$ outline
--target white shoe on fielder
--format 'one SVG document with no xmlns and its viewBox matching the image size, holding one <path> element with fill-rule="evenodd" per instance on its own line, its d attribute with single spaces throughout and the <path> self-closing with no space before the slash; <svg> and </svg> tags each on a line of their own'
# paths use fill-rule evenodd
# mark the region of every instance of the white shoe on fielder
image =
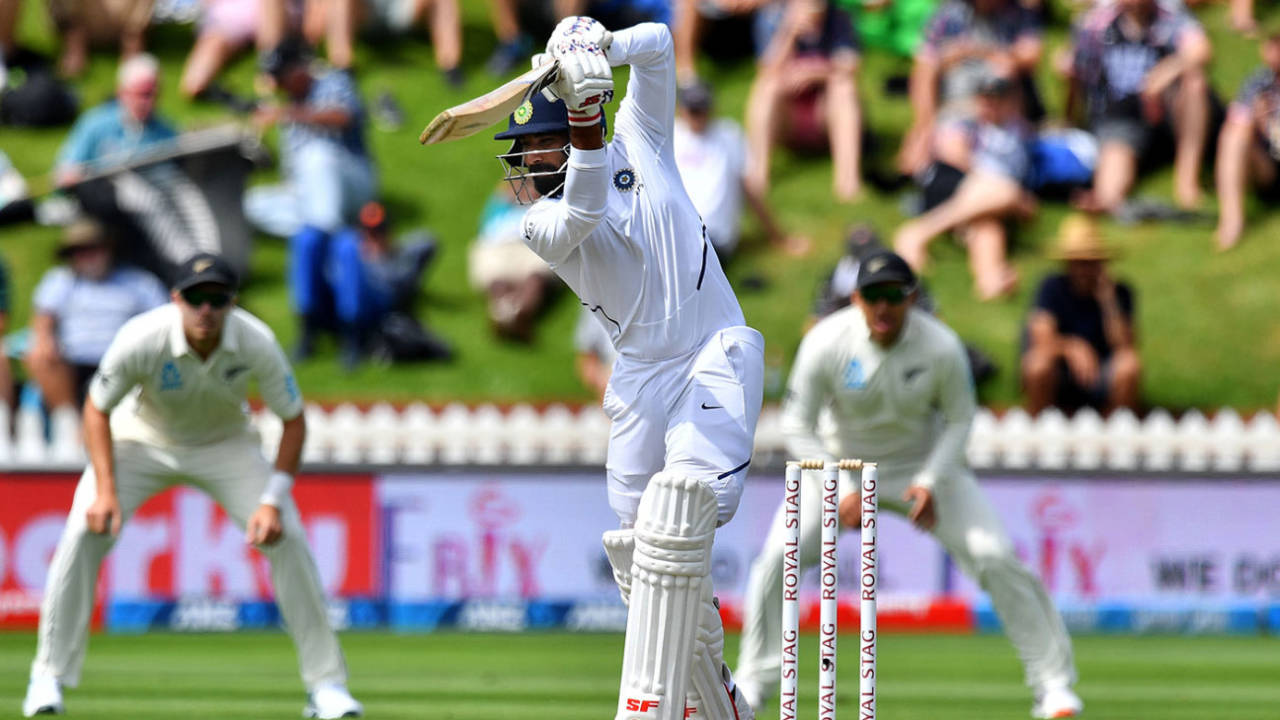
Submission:
<svg viewBox="0 0 1280 720">
<path fill-rule="evenodd" d="M 26 695 L 23 704 L 23 717 L 30 717 L 38 715 L 46 715 L 63 714 L 64 708 L 60 684 L 55 678 L 47 676 L 38 676 L 30 679 Z"/>
<path fill-rule="evenodd" d="M 324 720 L 332 720 L 340 718 L 361 717 L 363 713 L 363 706 L 351 696 L 345 686 L 333 684 L 315 686 L 309 695 L 308 702 L 303 712 L 303 717 Z"/>
<path fill-rule="evenodd" d="M 1080 716 L 1083 710 L 1083 702 L 1069 686 L 1051 686 L 1040 689 L 1036 694 L 1036 698 L 1032 710 L 1032 717 L 1038 720 L 1048 720 L 1060 718 L 1074 718 Z"/>
</svg>

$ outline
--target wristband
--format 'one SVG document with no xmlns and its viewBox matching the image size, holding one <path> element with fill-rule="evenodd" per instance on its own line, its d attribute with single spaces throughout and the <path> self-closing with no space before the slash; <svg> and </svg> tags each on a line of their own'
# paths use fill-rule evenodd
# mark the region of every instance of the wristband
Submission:
<svg viewBox="0 0 1280 720">
<path fill-rule="evenodd" d="M 285 498 L 290 495 L 294 480 L 293 475 L 281 470 L 275 470 L 268 479 L 266 486 L 259 500 L 260 504 L 272 506 L 279 509 Z"/>
<path fill-rule="evenodd" d="M 576 111 L 568 111 L 568 122 L 571 127 L 587 127 L 599 124 L 603 117 L 603 112 L 599 105 L 595 105 L 594 109 L 582 112 Z"/>
</svg>

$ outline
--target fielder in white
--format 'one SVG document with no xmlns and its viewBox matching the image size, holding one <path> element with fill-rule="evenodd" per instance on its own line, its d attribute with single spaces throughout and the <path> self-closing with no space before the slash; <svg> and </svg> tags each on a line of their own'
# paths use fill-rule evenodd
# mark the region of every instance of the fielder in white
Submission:
<svg viewBox="0 0 1280 720">
<path fill-rule="evenodd" d="M 892 252 L 878 251 L 861 263 L 852 305 L 821 320 L 802 340 L 789 381 L 782 422 L 792 457 L 823 459 L 855 457 L 878 463 L 883 507 L 906 516 L 917 526 L 932 533 L 960 567 L 990 595 L 996 611 L 1025 668 L 1026 681 L 1034 690 L 1033 718 L 1075 717 L 1083 706 L 1071 688 L 1076 678 L 1070 638 L 1042 583 L 1017 559 L 1003 526 L 966 465 L 963 454 L 976 404 L 965 352 L 957 336 L 936 318 L 915 308 L 916 278 L 906 263 Z M 783 531 L 778 518 L 749 574 L 738 680 L 751 703 L 760 703 L 776 692 L 780 673 Z M 801 566 L 816 565 L 819 551 L 820 473 L 807 473 L 802 486 L 802 507 L 808 510 L 801 524 Z M 858 488 L 842 478 L 840 513 L 843 524 L 858 527 Z M 824 431 L 819 431 L 819 415 L 825 411 Z"/>
<path fill-rule="evenodd" d="M 559 23 L 546 49 L 561 64 L 561 76 L 551 90 L 558 102 L 538 95 L 513 113 L 507 131 L 496 136 L 514 142 L 505 158 L 518 197 L 530 197 L 523 183 L 532 181 L 541 197 L 524 216 L 524 239 L 574 291 L 608 333 L 619 354 L 602 405 L 613 422 L 607 462 L 608 497 L 622 528 L 605 534 L 604 543 L 629 612 L 616 720 L 744 720 L 754 717 L 722 661 L 723 632 L 708 573 L 715 529 L 732 518 L 740 500 L 762 398 L 763 338 L 744 324 L 744 317 L 679 176 L 672 151 L 676 84 L 672 37 L 664 24 L 643 24 L 611 34 L 591 18 L 571 17 Z M 613 141 L 604 144 L 602 105 L 613 97 L 612 65 L 631 65 L 627 94 L 616 112 Z"/>
<path fill-rule="evenodd" d="M 79 482 L 67 521 L 48 572 L 38 634 L 38 648 L 23 709 L 25 716 L 63 712 L 62 686 L 77 686 L 85 655 L 89 622 L 100 565 L 128 518 L 148 498 L 174 485 L 186 484 L 207 492 L 246 533 L 246 540 L 269 557 L 277 602 L 298 651 L 302 677 L 310 694 L 303 715 L 320 718 L 359 717 L 363 708 L 346 690 L 347 670 L 337 638 L 331 626 L 319 578 L 291 492 L 305 436 L 303 402 L 286 357 L 267 326 L 234 304 L 237 280 L 227 261 L 215 255 L 197 254 L 181 266 L 170 303 L 128 320 L 112 341 L 92 381 L 84 410 L 85 439 L 90 461 Z M 285 422 L 274 467 L 263 457 L 257 436 L 248 425 L 245 399 L 252 379 L 269 408 Z"/>
</svg>

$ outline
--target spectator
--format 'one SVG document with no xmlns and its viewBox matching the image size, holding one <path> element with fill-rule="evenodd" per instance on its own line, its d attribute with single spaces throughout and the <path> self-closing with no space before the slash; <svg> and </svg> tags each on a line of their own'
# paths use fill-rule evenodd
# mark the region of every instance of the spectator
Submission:
<svg viewBox="0 0 1280 720">
<path fill-rule="evenodd" d="M 261 0 L 203 0 L 195 42 L 186 60 L 179 85 L 179 91 L 186 98 L 206 97 L 212 100 L 225 100 L 231 97 L 228 91 L 212 84 L 217 75 L 232 58 L 251 44 L 255 44 L 259 52 L 264 52 L 276 46 L 283 38 L 283 23 L 268 21 L 269 7 Z M 241 110 L 250 110 L 248 101 L 242 101 Z"/>
<path fill-rule="evenodd" d="M 245 211 L 250 221 L 267 232 L 289 238 L 290 254 L 289 276 L 293 306 L 302 323 L 298 360 L 310 356 L 314 337 L 334 323 L 323 273 L 332 235 L 343 228 L 357 224 L 359 209 L 376 196 L 375 172 L 366 148 L 364 109 L 350 75 L 346 71 L 313 69 L 309 50 L 299 38 L 291 37 L 264 57 L 262 65 L 284 91 L 289 101 L 284 105 L 263 105 L 254 118 L 263 127 L 283 122 L 281 152 L 285 185 L 253 188 L 246 194 Z"/>
<path fill-rule="evenodd" d="M 1115 281 L 1105 267 L 1112 255 L 1105 244 L 1094 221 L 1084 216 L 1071 216 L 1062 223 L 1054 257 L 1065 262 L 1065 273 L 1046 276 L 1039 288 L 1027 323 L 1022 361 L 1022 379 L 1029 411 L 1035 413 L 1052 404 L 1069 412 L 1085 405 L 1107 410 L 1120 407 L 1138 409 L 1141 365 L 1134 341 L 1134 295 L 1125 283 Z"/>
<path fill-rule="evenodd" d="M 66 229 L 58 250 L 59 259 L 66 263 L 48 270 L 37 285 L 33 298 L 34 314 L 31 327 L 31 345 L 25 357 L 27 372 L 39 387 L 46 407 L 53 413 L 64 412 L 75 414 L 83 403 L 88 384 L 114 334 L 132 316 L 166 303 L 168 295 L 163 285 L 155 276 L 136 268 L 115 263 L 112 248 L 102 225 L 82 219 Z"/>
<path fill-rule="evenodd" d="M 1018 275 L 1007 259 L 1007 222 L 1034 212 L 1035 201 L 1023 186 L 1031 169 L 1028 148 L 1030 129 L 1022 117 L 1017 89 L 1009 78 L 989 75 L 979 87 L 976 118 L 945 123 L 939 128 L 935 142 L 935 161 L 925 187 L 926 213 L 902 226 L 893 240 L 895 249 L 919 273 L 927 263 L 927 247 L 936 236 L 958 229 L 967 248 L 977 296 L 986 301 L 1010 295 L 1017 287 Z"/>
<path fill-rule="evenodd" d="M 145 31 L 150 22 L 154 0 L 49 0 L 49 10 L 62 44 L 59 69 L 64 76 L 77 77 L 83 73 L 87 65 L 90 46 L 118 45 L 124 60 L 143 52 L 145 44 Z M 19 0 L 5 0 L 16 5 Z"/>
<path fill-rule="evenodd" d="M 159 89 L 159 65 L 157 59 L 148 54 L 138 54 L 122 62 L 117 73 L 117 89 L 115 98 L 84 113 L 76 122 L 59 152 L 55 168 L 55 181 L 64 187 L 80 182 L 93 173 L 137 156 L 140 151 L 175 137 L 177 133 L 169 122 L 156 114 L 155 110 Z"/>
<path fill-rule="evenodd" d="M 727 260 L 737 248 L 742 204 L 745 199 L 758 218 L 770 242 L 790 255 L 798 256 L 806 254 L 812 245 L 807 238 L 787 235 L 781 230 L 764 196 L 746 181 L 747 147 L 741 129 L 735 122 L 726 118 L 712 119 L 713 99 L 710 87 L 701 80 L 678 89 L 679 112 L 676 119 L 673 140 L 676 163 L 689 196 L 704 222 L 708 238 L 722 260 Z"/>
<path fill-rule="evenodd" d="M 586 15 L 595 18 L 607 27 L 618 29 L 629 27 L 644 22 L 658 22 L 670 25 L 672 20 L 671 11 L 671 0 L 554 0 L 552 6 L 557 18 Z"/>
<path fill-rule="evenodd" d="M 158 60 L 149 54 L 138 54 L 122 62 L 118 71 L 116 98 L 85 112 L 77 121 L 60 150 L 54 172 L 55 182 L 75 195 L 85 213 L 107 226 L 113 236 L 132 240 L 115 249 L 122 256 L 164 278 L 187 257 L 202 249 L 219 247 L 221 242 L 217 221 L 203 192 L 175 161 L 147 162 L 147 155 L 177 146 L 177 134 L 169 122 L 155 112 L 160 84 Z"/>
<path fill-rule="evenodd" d="M 948 0 L 937 11 L 926 26 L 925 38 L 916 55 L 909 83 L 909 92 L 913 114 L 912 123 L 904 136 L 898 167 L 903 174 L 913 175 L 922 171 L 929 163 L 935 128 L 940 119 L 971 116 L 978 85 L 984 77 L 994 74 L 1012 78 L 1022 91 L 1024 115 L 1035 122 L 1044 113 L 1031 78 L 1043 52 L 1040 22 L 1036 14 L 1015 0 Z"/>
<path fill-rule="evenodd" d="M 5 346 L 5 336 L 8 330 L 8 319 L 10 304 L 10 286 L 7 266 L 2 258 L 0 258 L 0 412 L 7 416 L 13 407 L 14 397 L 14 385 L 9 358 Z"/>
<path fill-rule="evenodd" d="M 747 175 L 749 186 L 763 197 L 768 193 L 772 147 L 779 138 L 795 149 L 813 150 L 829 146 L 833 164 L 833 192 L 839 202 L 852 202 L 860 192 L 861 121 L 855 78 L 859 60 L 848 13 L 823 0 L 793 0 L 763 55 L 748 98 L 747 127 L 750 157 Z"/>
<path fill-rule="evenodd" d="M 617 352 L 607 331 L 600 323 L 595 314 L 583 307 L 580 313 L 574 335 L 575 367 L 579 378 L 586 387 L 592 391 L 596 398 L 602 401 L 612 372 L 613 365 Z"/>
<path fill-rule="evenodd" d="M 317 46 L 324 41 L 328 61 L 337 69 L 353 68 L 356 35 L 368 11 L 378 26 L 397 34 L 407 32 L 416 23 L 425 22 L 429 27 L 437 65 L 450 85 L 458 88 L 464 80 L 460 66 L 462 48 L 461 17 L 457 0 L 373 0 L 366 5 L 358 0 L 306 0 L 303 17 L 303 34 L 311 44 Z"/>
<path fill-rule="evenodd" d="M 420 233 L 402 242 L 398 249 L 391 239 L 386 211 L 380 202 L 369 202 L 361 209 L 359 230 L 345 229 L 333 238 L 324 271 L 342 339 L 340 359 L 346 370 L 354 369 L 365 355 L 376 346 L 385 319 L 394 311 L 412 315 L 412 305 L 417 293 L 422 274 L 435 255 L 438 245 L 430 233 Z"/>
<path fill-rule="evenodd" d="M 714 0 L 710 3 L 703 0 L 674 0 L 672 30 L 675 47 L 678 83 L 682 86 L 692 83 L 698 78 L 696 65 L 699 46 L 707 24 L 734 15 L 745 15 L 772 3 L 776 0 Z"/>
<path fill-rule="evenodd" d="M 1076 25 L 1070 67 L 1072 84 L 1068 99 L 1069 115 L 1086 109 L 1088 121 L 1100 144 L 1093 191 L 1079 196 L 1076 205 L 1089 212 L 1115 212 L 1134 185 L 1139 166 L 1157 160 L 1160 138 L 1172 136 L 1174 143 L 1174 199 L 1180 207 L 1194 209 L 1200 202 L 1199 174 L 1210 120 L 1210 103 L 1206 69 L 1212 50 L 1206 33 L 1190 13 L 1153 0 L 1120 0 L 1091 9 Z"/>
<path fill-rule="evenodd" d="M 1280 199 L 1280 26 L 1276 26 L 1262 42 L 1261 53 L 1264 65 L 1246 80 L 1238 96 L 1230 106 L 1220 135 L 1216 163 L 1216 177 L 1219 205 L 1219 219 L 1216 236 L 1219 249 L 1225 250 L 1235 246 L 1244 230 L 1244 196 L 1247 185 L 1252 184 L 1270 203 Z"/>
<path fill-rule="evenodd" d="M 508 183 L 503 181 L 487 201 L 481 216 L 479 232 L 472 245 L 468 260 L 470 286 L 486 295 L 490 323 L 498 337 L 527 343 L 532 340 L 534 323 L 544 308 L 547 297 L 557 285 L 554 274 L 546 263 L 525 245 L 522 221 L 526 208 L 519 203 L 514 188 Z M 524 200 L 536 199 L 536 195 L 530 184 L 521 191 L 533 196 Z"/>
<path fill-rule="evenodd" d="M 489 0 L 490 14 L 498 46 L 486 62 L 486 70 L 491 74 L 497 76 L 505 76 L 526 62 L 532 50 L 532 40 L 521 27 L 518 9 L 518 0 Z"/>
</svg>

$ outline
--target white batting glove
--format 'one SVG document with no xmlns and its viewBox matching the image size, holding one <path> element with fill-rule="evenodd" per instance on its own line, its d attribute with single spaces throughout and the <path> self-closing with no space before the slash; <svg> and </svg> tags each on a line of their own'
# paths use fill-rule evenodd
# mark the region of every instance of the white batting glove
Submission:
<svg viewBox="0 0 1280 720">
<path fill-rule="evenodd" d="M 565 103 L 570 126 L 589 126 L 600 122 L 603 117 L 602 106 L 613 99 L 613 84 L 612 69 L 600 48 L 591 44 L 578 47 L 559 56 L 560 69 L 557 81 L 550 86 L 551 92 Z"/>
<path fill-rule="evenodd" d="M 602 24 L 592 18 L 585 16 L 569 16 L 560 21 L 552 33 L 547 43 L 546 52 L 558 60 L 560 56 L 556 50 L 566 41 L 575 40 L 583 44 L 594 45 L 606 53 L 611 45 L 612 35 Z"/>
</svg>

